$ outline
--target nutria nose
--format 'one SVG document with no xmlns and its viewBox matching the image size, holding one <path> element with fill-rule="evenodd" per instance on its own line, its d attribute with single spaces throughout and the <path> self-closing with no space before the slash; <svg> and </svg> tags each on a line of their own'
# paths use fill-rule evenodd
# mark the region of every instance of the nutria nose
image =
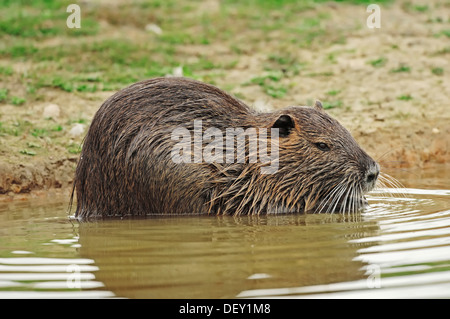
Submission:
<svg viewBox="0 0 450 319">
<path fill-rule="evenodd" d="M 375 163 L 375 165 L 372 165 L 368 170 L 366 173 L 366 182 L 369 184 L 375 182 L 379 174 L 379 165 Z"/>
</svg>

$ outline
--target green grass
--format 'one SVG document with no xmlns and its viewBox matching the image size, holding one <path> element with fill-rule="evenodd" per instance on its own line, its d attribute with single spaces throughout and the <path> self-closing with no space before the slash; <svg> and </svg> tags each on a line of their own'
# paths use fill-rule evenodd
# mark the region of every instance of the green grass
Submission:
<svg viewBox="0 0 450 319">
<path fill-rule="evenodd" d="M 412 115 L 410 114 L 412 113 L 399 111 L 394 114 L 394 117 L 401 120 L 405 120 L 409 118 Z"/>
<path fill-rule="evenodd" d="M 0 135 L 19 136 L 21 136 L 26 133 L 33 129 L 33 124 L 30 122 L 26 120 L 19 120 L 14 122 L 6 123 L 8 124 L 4 123 L 0 126 Z"/>
<path fill-rule="evenodd" d="M 278 53 L 276 54 L 269 54 L 267 60 L 264 64 L 264 69 L 268 72 L 276 74 L 277 73 L 287 78 L 298 75 L 302 69 L 303 70 L 306 66 L 306 63 L 299 61 L 298 58 L 288 53 Z"/>
<path fill-rule="evenodd" d="M 450 46 L 448 46 L 444 48 L 435 52 L 434 55 L 443 55 L 450 54 Z"/>
<path fill-rule="evenodd" d="M 281 72 L 270 72 L 266 74 L 266 75 L 253 78 L 250 81 L 251 83 L 260 85 L 261 86 L 265 86 L 267 83 L 278 82 L 282 79 L 283 75 Z"/>
<path fill-rule="evenodd" d="M 70 143 L 70 144 L 66 146 L 68 153 L 73 154 L 80 154 L 81 152 L 81 146 L 78 144 L 74 143 Z"/>
<path fill-rule="evenodd" d="M 33 1 L 12 1 L 4 0 L 0 6 L 2 12 L 7 12 L 0 21 L 0 36 L 11 36 L 23 38 L 37 38 L 39 39 L 64 35 L 67 36 L 81 36 L 97 34 L 99 28 L 98 23 L 92 14 L 87 10 L 82 10 L 81 15 L 82 26 L 81 29 L 71 29 L 66 26 L 66 20 L 69 15 L 66 10 L 68 4 L 63 1 L 47 1 L 43 0 Z"/>
<path fill-rule="evenodd" d="M 47 129 L 39 128 L 35 128 L 30 131 L 30 134 L 35 137 L 39 137 L 41 138 L 47 136 L 49 134 Z"/>
<path fill-rule="evenodd" d="M 4 124 L 2 123 L 0 123 L 0 136 L 5 136 L 9 135 L 10 136 L 18 136 L 19 134 L 18 130 L 11 127 L 4 126 Z"/>
<path fill-rule="evenodd" d="M 63 130 L 63 127 L 60 125 L 56 125 L 52 127 L 51 126 L 51 131 L 55 132 L 59 132 Z"/>
<path fill-rule="evenodd" d="M 38 52 L 38 50 L 34 45 L 29 43 L 27 44 L 23 43 L 17 43 L 19 44 L 13 43 L 11 45 L 1 50 L 0 51 L 0 55 L 4 57 L 5 58 L 9 58 L 18 59 L 16 58 L 24 59 L 30 57 L 34 54 Z M 20 37 L 18 42 L 22 42 L 21 38 Z"/>
<path fill-rule="evenodd" d="M 434 37 L 439 38 L 443 36 L 449 38 L 450 38 L 450 29 L 446 29 L 435 33 L 434 36 Z"/>
<path fill-rule="evenodd" d="M 264 88 L 265 93 L 274 98 L 280 98 L 284 97 L 287 93 L 288 92 L 288 88 L 280 85 L 276 86 L 270 85 Z"/>
<path fill-rule="evenodd" d="M 324 109 L 329 109 L 342 107 L 343 104 L 342 101 L 338 100 L 336 101 L 326 101 L 322 103 Z"/>
<path fill-rule="evenodd" d="M 0 58 L 15 61 L 33 61 L 31 69 L 24 75 L 27 87 L 32 88 L 30 93 L 34 93 L 38 89 L 43 87 L 56 88 L 68 92 L 92 93 L 101 90 L 114 90 L 141 79 L 158 76 L 162 76 L 170 72 L 172 68 L 183 63 L 173 58 L 176 47 L 183 44 L 205 42 L 190 34 L 179 33 L 175 31 L 163 33 L 165 37 L 148 42 L 132 41 L 125 38 L 120 40 L 108 38 L 97 41 L 85 40 L 86 37 L 97 33 L 99 27 L 97 22 L 102 10 L 95 5 L 91 7 L 82 7 L 82 26 L 80 30 L 68 29 L 65 24 L 68 14 L 65 10 L 66 6 L 62 1 L 23 1 L 19 2 L 9 1 L 0 3 L 0 14 L 4 14 L 8 18 L 0 20 L 0 37 L 7 36 L 7 42 L 0 47 Z M 215 62 L 204 59 L 197 64 L 190 66 L 194 73 L 200 69 L 212 69 L 216 68 Z M 42 39 L 60 37 L 60 44 L 40 46 Z M 87 76 L 93 73 L 97 73 L 95 80 L 96 84 L 92 84 L 92 79 L 74 78 L 74 74 Z M 0 74 L 9 76 L 13 74 L 11 67 L 0 66 Z M 165 10 L 171 6 L 163 5 L 157 5 L 157 1 L 152 1 L 155 7 Z M 63 40 L 74 36 L 79 37 L 79 43 Z M 132 17 L 121 16 L 121 19 L 132 20 Z M 146 13 L 141 11 L 142 19 Z M 107 20 L 114 17 L 103 17 Z M 4 96 L 0 101 L 5 101 Z"/>
<path fill-rule="evenodd" d="M 5 102 L 7 101 L 9 90 L 5 88 L 0 88 L 0 103 Z"/>
<path fill-rule="evenodd" d="M 368 61 L 368 63 L 374 67 L 381 67 L 385 65 L 387 61 L 387 58 L 384 57 L 380 57 L 380 58 Z"/>
<path fill-rule="evenodd" d="M 431 72 L 436 75 L 441 76 L 444 74 L 444 69 L 440 67 L 435 67 L 431 69 Z"/>
<path fill-rule="evenodd" d="M 76 119 L 72 119 L 68 120 L 66 124 L 70 126 L 71 125 L 76 123 L 85 124 L 88 122 L 86 119 L 82 118 L 78 118 Z"/>
<path fill-rule="evenodd" d="M 42 87 L 50 87 L 59 88 L 66 92 L 70 92 L 74 91 L 73 84 L 69 79 L 66 79 L 60 76 L 57 76 L 51 80 L 50 84 L 45 81 L 45 77 L 40 79 L 44 82 L 37 82 L 40 83 Z"/>
<path fill-rule="evenodd" d="M 64 129 L 63 125 L 59 124 L 55 124 L 52 120 L 46 125 L 39 126 L 34 123 L 27 121 L 20 120 L 15 122 L 9 123 L 0 123 L 0 136 L 20 136 L 24 137 L 28 135 L 39 139 L 46 138 L 49 142 L 49 139 L 56 138 L 62 136 Z M 40 148 L 42 147 L 35 141 L 27 141 L 27 149 Z"/>
<path fill-rule="evenodd" d="M 0 75 L 10 77 L 22 86 L 27 95 L 19 97 L 16 92 L 0 91 L 0 103 L 11 102 L 9 95 L 13 95 L 15 105 L 32 102 L 43 97 L 38 93 L 40 88 L 49 88 L 71 93 L 86 94 L 101 91 L 114 91 L 139 80 L 171 74 L 174 68 L 183 66 L 183 75 L 212 83 L 237 66 L 243 56 L 260 50 L 260 44 L 266 42 L 279 49 L 265 53 L 268 59 L 263 63 L 261 71 L 270 74 L 254 78 L 251 82 L 260 86 L 267 95 L 278 99 L 288 94 L 292 77 L 298 75 L 306 66 L 293 52 L 302 47 L 317 49 L 345 41 L 345 32 L 338 27 L 329 25 L 331 14 L 324 10 L 315 10 L 326 1 L 294 0 L 223 0 L 217 13 L 206 11 L 198 15 L 199 1 L 153 0 L 114 5 L 96 2 L 89 5 L 81 4 L 81 29 L 69 29 L 66 25 L 68 2 L 47 0 L 3 0 L 0 5 L 0 36 L 3 42 L 0 46 L 0 59 L 9 60 L 13 63 L 32 63 L 26 72 L 16 74 L 11 66 L 6 65 L 0 66 Z M 148 31 L 145 38 L 137 38 L 120 35 L 103 36 L 105 25 L 120 26 L 120 30 L 133 27 L 143 30 L 149 22 L 158 25 L 163 31 L 160 36 Z M 219 43 L 230 50 L 224 57 L 208 48 Z M 198 46 L 203 53 L 185 51 L 189 46 Z M 250 31 L 244 43 L 238 38 L 244 30 Z M 334 74 L 325 72 L 318 74 L 311 73 L 305 76 L 328 76 Z M 359 5 L 371 2 L 354 0 L 346 2 Z M 278 36 L 279 31 L 287 36 Z"/>
<path fill-rule="evenodd" d="M 41 146 L 39 144 L 31 142 L 27 142 L 27 147 L 30 148 L 41 148 Z"/>
<path fill-rule="evenodd" d="M 324 77 L 333 76 L 334 74 L 334 72 L 330 71 L 325 71 L 323 72 L 314 72 L 307 74 L 306 75 L 306 76 L 313 77 Z"/>
<path fill-rule="evenodd" d="M 410 72 L 411 70 L 411 68 L 409 66 L 405 65 L 400 65 L 399 67 L 391 70 L 391 73 L 397 73 Z"/>
<path fill-rule="evenodd" d="M 429 10 L 429 6 L 427 5 L 414 5 L 413 8 L 415 11 L 420 12 L 425 12 Z"/>
<path fill-rule="evenodd" d="M 52 138 L 56 137 L 60 135 L 59 133 L 63 131 L 63 126 L 59 124 L 54 124 L 50 123 L 44 127 L 34 127 L 30 128 L 29 133 L 33 136 L 37 138 L 41 138 L 48 137 Z"/>
<path fill-rule="evenodd" d="M 0 66 L 0 74 L 5 76 L 9 76 L 13 74 L 13 69 L 9 66 Z"/>
<path fill-rule="evenodd" d="M 297 63 L 297 62 L 296 58 L 288 54 L 281 54 L 277 53 L 279 54 L 270 54 L 268 58 L 269 61 L 277 63 L 279 65 L 284 65 L 288 66 Z"/>
<path fill-rule="evenodd" d="M 11 98 L 11 102 L 13 105 L 17 105 L 18 106 L 24 104 L 26 101 L 26 99 L 21 97 L 13 96 Z"/>
<path fill-rule="evenodd" d="M 36 152 L 31 150 L 25 149 L 23 149 L 19 151 L 22 154 L 32 156 L 36 155 Z"/>
<path fill-rule="evenodd" d="M 96 92 L 98 89 L 96 85 L 81 84 L 77 86 L 76 90 L 79 92 Z"/>
<path fill-rule="evenodd" d="M 282 71 L 269 71 L 265 75 L 252 78 L 249 83 L 245 83 L 245 85 L 256 84 L 260 86 L 266 94 L 274 98 L 281 98 L 286 95 L 288 91 L 288 87 L 279 82 L 285 77 Z"/>
<path fill-rule="evenodd" d="M 445 30 L 441 31 L 441 34 L 445 35 L 446 37 L 450 38 L 450 29 Z"/>
<path fill-rule="evenodd" d="M 342 90 L 331 90 L 325 93 L 330 96 L 334 96 L 338 95 L 341 91 Z"/>
<path fill-rule="evenodd" d="M 408 101 L 413 99 L 413 97 L 409 94 L 405 95 L 402 95 L 396 98 L 399 100 Z"/>
</svg>

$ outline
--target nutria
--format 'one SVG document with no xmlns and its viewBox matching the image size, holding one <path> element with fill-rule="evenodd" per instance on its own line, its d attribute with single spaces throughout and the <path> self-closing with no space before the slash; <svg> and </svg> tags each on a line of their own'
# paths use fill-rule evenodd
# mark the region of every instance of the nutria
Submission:
<svg viewBox="0 0 450 319">
<path fill-rule="evenodd" d="M 257 112 L 242 102 L 212 85 L 189 79 L 172 77 L 152 79 L 136 83 L 118 92 L 105 101 L 94 117 L 84 142 L 74 181 L 77 202 L 76 217 L 136 216 L 166 214 L 253 214 L 356 211 L 365 205 L 364 194 L 374 188 L 379 171 L 379 165 L 360 148 L 348 131 L 325 112 L 320 102 L 311 107 L 291 107 L 270 113 Z M 267 163 L 250 161 L 251 151 L 240 162 L 232 152 L 234 161 L 217 160 L 213 161 L 195 160 L 198 148 L 206 150 L 205 140 L 196 145 L 195 138 L 182 144 L 173 136 L 176 130 L 181 128 L 185 132 L 194 132 L 196 123 L 202 125 L 200 135 L 208 128 L 217 128 L 223 132 L 230 128 L 276 128 L 268 133 L 277 149 L 275 170 L 264 175 L 261 170 Z M 249 134 L 243 144 L 223 143 L 223 154 L 215 158 L 223 159 L 229 147 L 249 150 L 251 139 Z M 177 145 L 190 146 L 177 157 L 188 161 L 176 161 L 173 152 Z"/>
</svg>

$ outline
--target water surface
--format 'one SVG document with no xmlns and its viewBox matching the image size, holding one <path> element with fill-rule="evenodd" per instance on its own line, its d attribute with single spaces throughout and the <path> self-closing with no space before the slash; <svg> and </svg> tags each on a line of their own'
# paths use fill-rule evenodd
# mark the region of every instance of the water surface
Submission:
<svg viewBox="0 0 450 319">
<path fill-rule="evenodd" d="M 318 214 L 250 217 L 180 217 L 97 221 L 86 223 L 71 222 L 67 215 L 68 197 L 57 197 L 52 199 L 6 202 L 0 203 L 0 298 L 89 298 L 93 297 L 160 298 L 246 298 L 258 297 L 307 298 L 450 298 L 450 175 L 443 167 L 436 171 L 407 172 L 399 178 L 406 186 L 401 190 L 388 189 L 372 192 L 368 198 L 371 207 L 361 214 Z"/>
</svg>

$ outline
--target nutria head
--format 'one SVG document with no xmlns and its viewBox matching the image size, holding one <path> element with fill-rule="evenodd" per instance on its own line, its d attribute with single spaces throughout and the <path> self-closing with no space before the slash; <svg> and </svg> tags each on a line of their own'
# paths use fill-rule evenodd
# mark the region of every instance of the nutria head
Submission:
<svg viewBox="0 0 450 319">
<path fill-rule="evenodd" d="M 341 124 L 326 113 L 320 102 L 316 102 L 315 107 L 292 107 L 273 114 L 272 127 L 279 129 L 279 168 L 274 174 L 265 176 L 260 178 L 264 189 L 260 192 L 269 198 L 264 199 L 267 212 L 332 212 L 339 211 L 354 212 L 367 204 L 363 195 L 374 188 L 379 172 L 379 165 L 363 150 L 359 146 L 352 136 Z"/>
</svg>

